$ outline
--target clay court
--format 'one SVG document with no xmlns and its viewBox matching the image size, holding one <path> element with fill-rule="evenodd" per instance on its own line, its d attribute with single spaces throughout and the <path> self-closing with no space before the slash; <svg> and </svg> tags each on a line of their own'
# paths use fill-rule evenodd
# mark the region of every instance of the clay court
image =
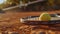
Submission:
<svg viewBox="0 0 60 34">
<path fill-rule="evenodd" d="M 51 31 L 52 29 L 50 29 L 48 28 L 48 26 L 43 26 L 43 25 L 37 25 L 40 26 L 45 29 L 41 29 L 37 27 L 36 30 L 32 30 L 35 26 L 25 25 L 25 24 L 23 24 L 20 22 L 20 18 L 26 17 L 26 16 L 39 16 L 40 14 L 44 12 L 48 12 L 50 14 L 60 13 L 60 10 L 56 10 L 56 11 L 36 11 L 36 12 L 32 11 L 31 12 L 22 12 L 22 11 L 18 12 L 18 10 L 8 10 L 8 11 L 6 11 L 6 13 L 2 13 L 0 14 L 0 29 L 3 33 L 4 31 L 12 31 L 13 32 L 14 31 L 14 32 L 19 32 L 20 34 L 23 34 L 24 30 L 26 34 L 32 34 L 33 32 L 37 32 L 38 33 L 39 31 L 45 31 L 45 32 Z M 54 30 L 50 33 L 55 34 L 55 32 L 57 33 L 58 32 L 58 34 L 59 34 L 60 31 L 59 32 L 57 31 L 60 28 L 56 29 L 56 31 Z M 60 24 L 58 24 L 54 26 L 59 26 L 60 27 Z M 6 27 L 4 28 L 4 27 Z M 26 30 L 25 29 L 26 29 Z M 46 29 L 47 29 L 47 30 Z M 49 30 L 48 29 L 49 29 Z M 38 31 L 38 32 L 37 32 Z"/>
</svg>

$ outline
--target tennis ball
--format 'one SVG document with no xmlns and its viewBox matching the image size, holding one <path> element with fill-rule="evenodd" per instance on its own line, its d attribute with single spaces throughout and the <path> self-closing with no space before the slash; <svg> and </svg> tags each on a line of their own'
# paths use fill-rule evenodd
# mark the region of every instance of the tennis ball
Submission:
<svg viewBox="0 0 60 34">
<path fill-rule="evenodd" d="M 51 20 L 51 16 L 47 13 L 42 13 L 39 18 L 39 20 L 43 21 L 47 21 Z"/>
</svg>

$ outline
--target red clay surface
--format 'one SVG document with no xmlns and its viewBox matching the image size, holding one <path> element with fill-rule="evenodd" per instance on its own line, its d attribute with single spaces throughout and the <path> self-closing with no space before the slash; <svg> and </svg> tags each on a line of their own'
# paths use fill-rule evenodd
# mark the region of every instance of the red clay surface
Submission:
<svg viewBox="0 0 60 34">
<path fill-rule="evenodd" d="M 19 34 L 23 34 L 23 32 L 24 30 L 26 34 L 32 34 L 32 32 L 36 32 L 38 33 L 40 31 L 46 31 L 44 32 L 51 31 L 51 34 L 55 34 L 55 32 L 58 32 L 58 34 L 60 34 L 59 32 L 57 31 L 46 30 L 42 29 L 44 30 L 40 29 L 37 28 L 36 30 L 32 30 L 32 28 L 35 26 L 32 26 L 28 25 L 30 26 L 23 24 L 21 24 L 20 19 L 21 18 L 28 16 L 37 16 L 41 14 L 42 13 L 44 12 L 32 12 L 33 11 L 29 12 L 18 12 L 10 11 L 6 11 L 6 13 L 2 14 L 0 14 L 0 30 L 4 32 L 5 31 L 15 31 L 21 33 Z M 60 13 L 60 10 L 56 11 L 47 11 L 48 13 L 52 14 L 56 13 Z M 47 28 L 49 27 L 47 26 L 41 26 Z M 60 24 L 56 25 L 59 26 L 60 26 Z M 5 27 L 4 29 L 2 28 Z M 46 12 L 45 10 L 44 13 L 45 12 Z M 37 32 L 37 31 L 38 31 L 38 32 Z"/>
</svg>

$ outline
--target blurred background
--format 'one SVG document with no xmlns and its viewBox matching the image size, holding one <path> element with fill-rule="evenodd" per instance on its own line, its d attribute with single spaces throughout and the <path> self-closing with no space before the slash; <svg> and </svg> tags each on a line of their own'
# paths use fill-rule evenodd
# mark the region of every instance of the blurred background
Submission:
<svg viewBox="0 0 60 34">
<path fill-rule="evenodd" d="M 60 8 L 60 1 L 59 3 L 60 0 L 0 0 L 0 9 L 2 9 L 10 7 L 18 6 L 21 10 L 28 11 L 41 11 L 54 10 L 59 10 Z M 32 7 L 33 7 L 33 8 L 32 9 Z M 12 8 L 11 7 L 11 9 L 12 9 Z"/>
</svg>

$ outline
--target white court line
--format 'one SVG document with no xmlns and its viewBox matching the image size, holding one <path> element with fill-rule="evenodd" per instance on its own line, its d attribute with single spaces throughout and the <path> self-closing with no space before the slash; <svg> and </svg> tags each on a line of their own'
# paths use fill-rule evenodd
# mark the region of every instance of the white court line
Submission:
<svg viewBox="0 0 60 34">
<path fill-rule="evenodd" d="M 43 1 L 45 0 L 36 0 L 38 1 L 31 2 L 24 4 L 11 7 L 9 7 L 1 10 L 8 10 L 13 9 L 18 7 L 25 6 L 25 7 L 31 4 L 32 4 Z"/>
<path fill-rule="evenodd" d="M 19 7 L 19 5 L 11 7 L 9 7 L 1 10 L 6 10 L 13 9 Z"/>
</svg>

